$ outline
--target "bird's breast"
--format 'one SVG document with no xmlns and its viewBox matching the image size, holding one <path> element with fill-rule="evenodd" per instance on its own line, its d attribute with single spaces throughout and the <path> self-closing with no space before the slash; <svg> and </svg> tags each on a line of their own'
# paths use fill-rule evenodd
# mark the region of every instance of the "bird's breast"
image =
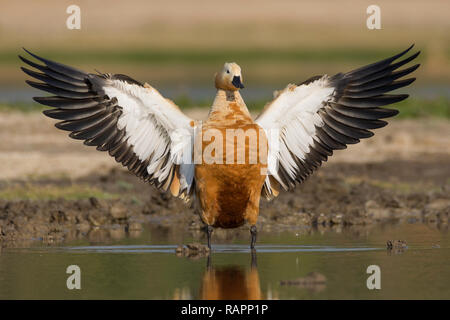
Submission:
<svg viewBox="0 0 450 320">
<path fill-rule="evenodd" d="M 195 174 L 197 193 L 201 207 L 203 220 L 208 224 L 224 228 L 231 228 L 240 226 L 253 217 L 258 215 L 259 209 L 259 201 L 262 185 L 266 176 L 267 164 L 267 140 L 264 132 L 257 124 L 250 122 L 240 124 L 236 123 L 226 125 L 222 123 L 208 122 L 202 127 L 201 148 L 202 153 L 200 163 L 196 163 Z"/>
</svg>

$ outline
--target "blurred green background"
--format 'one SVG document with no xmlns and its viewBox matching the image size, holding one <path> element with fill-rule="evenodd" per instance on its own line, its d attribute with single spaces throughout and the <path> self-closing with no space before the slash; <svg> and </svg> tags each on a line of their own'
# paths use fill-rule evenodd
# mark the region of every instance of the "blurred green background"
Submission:
<svg viewBox="0 0 450 320">
<path fill-rule="evenodd" d="M 132 0 L 124 2 L 97 1 L 27 1 L 0 1 L 0 103 L 2 109 L 25 110 L 40 108 L 30 102 L 36 91 L 25 86 L 26 75 L 20 71 L 21 62 L 17 57 L 23 47 L 43 56 L 92 72 L 123 73 L 143 82 L 148 82 L 182 107 L 209 106 L 214 98 L 213 75 L 227 61 L 234 61 L 241 65 L 246 86 L 243 95 L 251 109 L 260 109 L 272 96 L 273 90 L 283 88 L 289 83 L 298 83 L 316 74 L 331 74 L 352 69 L 392 55 L 414 43 L 422 53 L 418 60 L 422 65 L 415 74 L 418 79 L 410 88 L 404 90 L 413 96 L 401 105 L 401 116 L 416 117 L 428 115 L 450 118 L 450 38 L 449 1 L 376 1 L 381 9 L 381 30 L 370 30 L 366 27 L 367 7 L 373 3 L 369 1 L 225 1 L 150 1 Z M 69 30 L 66 26 L 67 6 L 75 4 L 81 7 L 81 30 Z"/>
</svg>

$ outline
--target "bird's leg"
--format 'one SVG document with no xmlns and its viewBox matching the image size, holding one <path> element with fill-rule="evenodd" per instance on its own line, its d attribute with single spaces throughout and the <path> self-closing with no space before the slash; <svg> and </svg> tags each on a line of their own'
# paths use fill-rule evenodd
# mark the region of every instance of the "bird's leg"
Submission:
<svg viewBox="0 0 450 320">
<path fill-rule="evenodd" d="M 257 231 L 257 229 L 255 225 L 252 225 L 250 229 L 251 235 L 251 249 L 254 249 L 256 241 Z"/>
<path fill-rule="evenodd" d="M 211 249 L 211 235 L 213 231 L 213 227 L 209 225 L 207 227 L 207 234 L 208 248 Z"/>
</svg>

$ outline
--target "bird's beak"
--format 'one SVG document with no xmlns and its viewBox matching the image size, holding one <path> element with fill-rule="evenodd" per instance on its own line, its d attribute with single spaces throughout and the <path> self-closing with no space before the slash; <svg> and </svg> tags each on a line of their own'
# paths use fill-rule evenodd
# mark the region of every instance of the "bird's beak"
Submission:
<svg viewBox="0 0 450 320">
<path fill-rule="evenodd" d="M 242 84 L 240 76 L 234 76 L 232 82 L 233 85 L 238 89 L 243 89 L 244 87 L 244 85 Z"/>
</svg>

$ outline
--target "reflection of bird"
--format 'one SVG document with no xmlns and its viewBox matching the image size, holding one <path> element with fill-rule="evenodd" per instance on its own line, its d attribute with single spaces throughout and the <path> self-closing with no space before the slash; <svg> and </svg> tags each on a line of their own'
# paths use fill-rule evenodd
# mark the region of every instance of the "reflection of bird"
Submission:
<svg viewBox="0 0 450 320">
<path fill-rule="evenodd" d="M 250 268 L 245 268 L 241 266 L 235 265 L 216 267 L 212 266 L 211 261 L 211 256 L 208 256 L 207 265 L 207 269 L 203 276 L 200 294 L 200 299 L 211 300 L 257 300 L 262 299 L 259 276 L 256 260 L 256 253 L 253 249 L 251 256 L 252 261 Z"/>
<path fill-rule="evenodd" d="M 297 85 L 290 84 L 275 97 L 254 122 L 239 92 L 243 87 L 240 67 L 234 63 L 226 63 L 215 79 L 217 94 L 206 122 L 202 124 L 184 115 L 176 105 L 150 86 L 119 74 L 89 74 L 29 53 L 44 64 L 40 65 L 21 57 L 23 61 L 41 72 L 21 68 L 26 73 L 44 83 L 26 81 L 32 86 L 56 96 L 34 98 L 37 102 L 54 108 L 43 112 L 48 116 L 62 121 L 55 124 L 59 129 L 71 131 L 70 136 L 109 154 L 135 174 L 160 189 L 187 200 L 194 199 L 199 208 L 202 219 L 208 226 L 208 245 L 213 227 L 232 228 L 248 222 L 251 226 L 252 248 L 256 239 L 256 223 L 259 210 L 260 196 L 270 199 L 278 195 L 280 189 L 290 190 L 303 181 L 337 150 L 372 136 L 371 130 L 385 126 L 386 122 L 380 119 L 396 115 L 398 111 L 381 107 L 406 99 L 407 94 L 389 95 L 384 93 L 412 84 L 414 78 L 398 80 L 414 71 L 419 65 L 396 71 L 402 66 L 416 58 L 419 52 L 399 62 L 393 62 L 409 52 L 410 48 L 392 57 L 352 71 L 331 76 L 317 76 Z M 200 144 L 200 157 L 196 157 L 196 150 Z M 235 135 L 228 139 L 229 130 Z M 243 151 L 245 158 L 237 158 Z M 256 132 L 252 138 L 247 132 Z M 240 128 L 244 136 L 237 134 Z M 256 155 L 256 161 L 250 161 Z M 200 143 L 195 143 L 200 136 Z"/>
</svg>

